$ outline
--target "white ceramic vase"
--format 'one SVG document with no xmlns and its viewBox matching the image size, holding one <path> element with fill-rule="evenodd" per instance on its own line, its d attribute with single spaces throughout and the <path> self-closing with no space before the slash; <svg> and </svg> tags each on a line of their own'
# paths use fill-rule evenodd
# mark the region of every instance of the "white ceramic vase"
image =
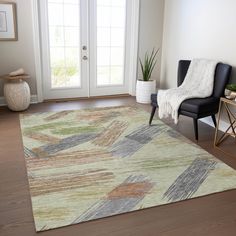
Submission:
<svg viewBox="0 0 236 236">
<path fill-rule="evenodd" d="M 136 91 L 136 100 L 138 103 L 149 104 L 151 103 L 151 94 L 156 92 L 156 80 L 145 81 L 141 80 L 137 80 Z"/>
<path fill-rule="evenodd" d="M 10 81 L 4 84 L 4 94 L 6 101 L 7 104 L 10 110 L 15 111 L 23 111 L 27 109 L 29 107 L 30 103 L 30 89 L 28 84 L 27 83 L 27 82 L 20 80 L 12 80 L 14 81 Z"/>
</svg>

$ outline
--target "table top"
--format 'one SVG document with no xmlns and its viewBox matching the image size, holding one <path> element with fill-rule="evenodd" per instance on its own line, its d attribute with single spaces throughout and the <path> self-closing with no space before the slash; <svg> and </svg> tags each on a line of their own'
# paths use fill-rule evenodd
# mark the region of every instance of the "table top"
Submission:
<svg viewBox="0 0 236 236">
<path fill-rule="evenodd" d="M 0 79 L 9 80 L 25 80 L 30 78 L 31 77 L 27 74 L 22 74 L 24 75 L 12 76 L 6 75 L 0 76 Z"/>
<path fill-rule="evenodd" d="M 222 101 L 226 103 L 230 104 L 234 106 L 236 106 L 236 101 L 234 100 L 232 100 L 222 97 L 221 100 Z"/>
</svg>

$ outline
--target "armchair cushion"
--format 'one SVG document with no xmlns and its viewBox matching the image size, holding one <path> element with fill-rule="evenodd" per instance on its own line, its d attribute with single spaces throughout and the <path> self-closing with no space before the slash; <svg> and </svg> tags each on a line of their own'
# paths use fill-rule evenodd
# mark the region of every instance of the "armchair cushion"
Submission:
<svg viewBox="0 0 236 236">
<path fill-rule="evenodd" d="M 215 113 L 218 111 L 219 99 L 220 98 L 213 97 L 209 97 L 207 98 L 197 98 L 185 100 L 181 105 L 180 107 L 180 111 L 184 111 L 186 112 L 199 114 L 211 112 Z M 157 107 L 158 106 L 157 99 L 157 94 L 152 94 L 151 97 L 151 101 L 152 105 Z"/>
<path fill-rule="evenodd" d="M 211 97 L 207 97 L 209 98 L 197 98 L 185 100 L 181 105 L 180 108 L 180 110 L 188 111 L 189 112 L 201 114 L 202 113 L 206 113 L 210 111 L 217 111 L 218 109 L 219 102 L 219 98 Z"/>
</svg>

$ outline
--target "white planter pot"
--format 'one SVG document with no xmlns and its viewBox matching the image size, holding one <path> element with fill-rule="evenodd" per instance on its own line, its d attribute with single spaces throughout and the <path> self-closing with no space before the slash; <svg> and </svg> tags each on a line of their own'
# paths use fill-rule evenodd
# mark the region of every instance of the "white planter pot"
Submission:
<svg viewBox="0 0 236 236">
<path fill-rule="evenodd" d="M 151 102 L 151 94 L 156 92 L 156 80 L 147 81 L 137 80 L 136 91 L 136 101 L 139 103 L 150 104 Z"/>
<path fill-rule="evenodd" d="M 224 91 L 225 96 L 230 96 L 231 92 L 230 90 L 226 89 L 225 88 L 225 93 Z"/>
</svg>

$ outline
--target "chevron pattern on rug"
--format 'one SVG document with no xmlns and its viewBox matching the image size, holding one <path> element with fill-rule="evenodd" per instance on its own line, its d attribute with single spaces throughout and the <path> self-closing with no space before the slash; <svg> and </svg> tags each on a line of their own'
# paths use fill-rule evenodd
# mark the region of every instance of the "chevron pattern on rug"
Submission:
<svg viewBox="0 0 236 236">
<path fill-rule="evenodd" d="M 36 231 L 42 231 L 74 224 L 152 207 L 216 193 L 236 188 L 236 171 L 220 161 L 162 122 L 157 119 L 152 127 L 147 125 L 149 114 L 139 109 L 132 107 L 112 107 L 83 110 L 51 112 L 21 115 L 20 119 L 31 198 Z"/>
</svg>

